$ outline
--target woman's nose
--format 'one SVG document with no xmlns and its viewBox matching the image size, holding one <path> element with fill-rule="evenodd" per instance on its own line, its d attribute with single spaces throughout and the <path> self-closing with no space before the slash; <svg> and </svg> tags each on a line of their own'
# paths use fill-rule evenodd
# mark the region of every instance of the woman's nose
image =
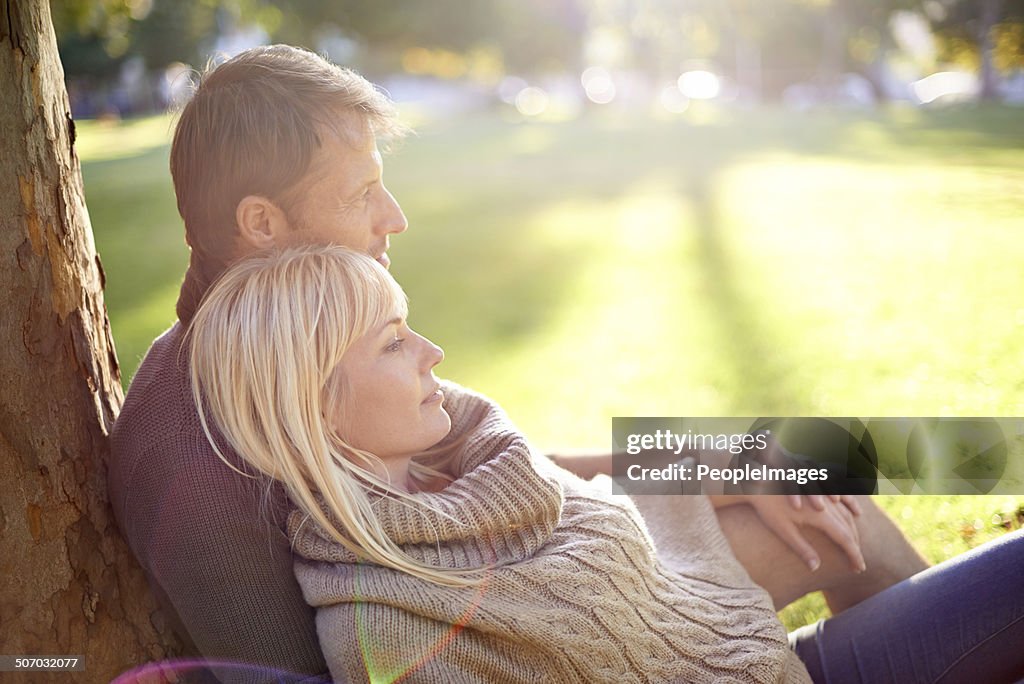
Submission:
<svg viewBox="0 0 1024 684">
<path fill-rule="evenodd" d="M 433 368 L 443 361 L 444 357 L 443 349 L 426 338 L 422 338 L 425 345 L 424 357 L 425 359 L 425 365 L 428 370 Z"/>
</svg>

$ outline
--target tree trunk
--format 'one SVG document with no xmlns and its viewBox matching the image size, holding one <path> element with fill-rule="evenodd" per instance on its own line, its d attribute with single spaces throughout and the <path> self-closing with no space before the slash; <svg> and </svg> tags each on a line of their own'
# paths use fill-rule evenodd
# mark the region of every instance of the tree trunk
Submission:
<svg viewBox="0 0 1024 684">
<path fill-rule="evenodd" d="M 838 94 L 840 78 L 845 68 L 848 36 L 847 13 L 844 0 L 832 0 L 823 14 L 823 25 L 822 54 L 819 66 L 819 79 L 821 85 L 828 94 L 829 99 L 834 99 Z"/>
<path fill-rule="evenodd" d="M 987 101 L 992 101 L 998 99 L 998 74 L 994 64 L 995 39 L 994 30 L 999 18 L 1002 7 L 1002 0 L 983 0 L 979 20 L 979 27 L 978 44 L 981 60 L 981 82 L 980 99 Z"/>
<path fill-rule="evenodd" d="M 84 672 L 0 674 L 2 680 L 105 682 L 134 666 L 175 652 L 178 647 L 161 624 L 142 572 L 114 526 L 106 495 L 105 468 L 109 429 L 123 401 L 118 367 L 102 297 L 103 272 L 95 250 L 85 205 L 68 99 L 47 0 L 0 0 L 0 82 L 4 91 L 0 103 L 0 286 L 5 297 L 0 334 L 0 375 L 4 382 L 0 405 L 0 605 L 0 655 L 84 655 Z"/>
</svg>

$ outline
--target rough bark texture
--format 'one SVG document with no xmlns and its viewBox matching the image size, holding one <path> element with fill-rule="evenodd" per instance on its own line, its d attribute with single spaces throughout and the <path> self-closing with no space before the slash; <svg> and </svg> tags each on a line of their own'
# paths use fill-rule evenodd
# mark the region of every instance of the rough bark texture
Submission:
<svg viewBox="0 0 1024 684">
<path fill-rule="evenodd" d="M 102 297 L 103 272 L 95 250 L 85 205 L 79 164 L 73 148 L 74 128 L 46 0 L 0 0 L 0 228 L 0 287 L 6 298 L 0 323 L 0 483 L 0 655 L 85 655 L 86 672 L 0 674 L 4 681 L 106 682 L 129 668 L 177 650 L 162 624 L 141 572 L 116 529 L 107 503 L 104 460 L 108 449 L 108 431 L 122 401 L 118 367 Z"/>
</svg>

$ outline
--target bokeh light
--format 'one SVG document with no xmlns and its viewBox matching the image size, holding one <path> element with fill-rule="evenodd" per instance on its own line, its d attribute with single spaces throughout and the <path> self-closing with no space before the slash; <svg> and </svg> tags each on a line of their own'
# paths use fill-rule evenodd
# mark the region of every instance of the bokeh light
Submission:
<svg viewBox="0 0 1024 684">
<path fill-rule="evenodd" d="M 548 109 L 549 98 L 546 92 L 538 87 L 533 86 L 522 89 L 516 96 L 515 101 L 515 106 L 520 113 L 525 116 L 538 116 L 544 113 Z"/>
<path fill-rule="evenodd" d="M 662 89 L 658 99 L 660 106 L 667 111 L 674 114 L 680 114 L 684 112 L 689 108 L 690 100 L 686 95 L 684 95 L 676 85 L 670 85 Z"/>
<path fill-rule="evenodd" d="M 582 73 L 581 80 L 586 95 L 589 100 L 597 104 L 606 104 L 614 100 L 616 93 L 615 85 L 610 73 L 604 68 L 595 66 L 587 69 Z"/>
<path fill-rule="evenodd" d="M 717 75 L 707 70 L 693 70 L 683 73 L 678 80 L 678 87 L 682 94 L 691 99 L 705 100 L 717 97 L 721 91 L 721 81 Z"/>
</svg>

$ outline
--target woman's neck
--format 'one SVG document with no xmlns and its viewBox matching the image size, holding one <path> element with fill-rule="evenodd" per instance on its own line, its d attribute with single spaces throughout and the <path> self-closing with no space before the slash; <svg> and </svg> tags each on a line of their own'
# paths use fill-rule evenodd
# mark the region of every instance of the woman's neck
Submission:
<svg viewBox="0 0 1024 684">
<path fill-rule="evenodd" d="M 407 457 L 393 457 L 382 461 L 382 466 L 376 474 L 383 480 L 389 483 L 391 487 L 406 493 L 413 493 L 420 490 L 420 488 L 410 474 L 410 463 L 413 457 L 409 456 Z"/>
</svg>

